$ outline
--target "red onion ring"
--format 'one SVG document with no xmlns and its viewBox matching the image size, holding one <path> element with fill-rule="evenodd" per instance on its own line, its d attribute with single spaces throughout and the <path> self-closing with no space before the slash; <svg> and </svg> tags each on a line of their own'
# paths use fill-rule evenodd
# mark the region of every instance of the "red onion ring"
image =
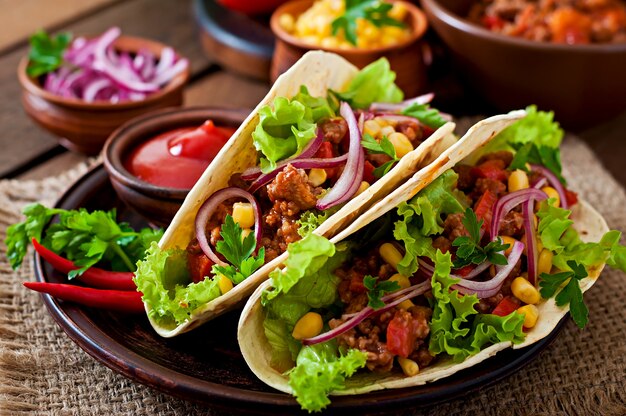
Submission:
<svg viewBox="0 0 626 416">
<path fill-rule="evenodd" d="M 324 139 L 322 128 L 317 128 L 316 137 L 309 141 L 309 142 L 298 156 L 293 156 L 278 163 L 277 168 L 273 171 L 268 173 L 268 175 L 280 170 L 290 161 L 301 159 L 309 159 L 313 157 L 319 149 Z M 241 175 L 242 180 L 253 180 L 258 178 L 262 174 L 261 167 L 255 166 L 245 170 Z"/>
<path fill-rule="evenodd" d="M 494 277 L 487 281 L 481 282 L 463 279 L 458 283 L 452 286 L 452 288 L 457 290 L 461 293 L 466 294 L 475 294 L 480 298 L 485 298 L 493 296 L 498 293 L 504 281 L 510 274 L 521 257 L 525 245 L 517 240 L 513 246 L 512 250 L 507 260 L 507 265 L 503 266 L 498 266 L 498 271 Z"/>
<path fill-rule="evenodd" d="M 498 200 L 494 205 L 490 233 L 490 240 L 493 241 L 498 235 L 501 221 L 511 209 L 523 202 L 530 200 L 540 201 L 546 199 L 547 195 L 541 190 L 533 188 L 528 188 L 520 190 L 508 194 Z"/>
<path fill-rule="evenodd" d="M 361 133 L 358 128 L 357 121 L 351 108 L 346 102 L 342 102 L 340 106 L 340 114 L 346 121 L 348 125 L 349 135 L 350 143 L 349 141 L 348 159 L 344 169 L 334 186 L 321 199 L 317 201 L 316 208 L 321 210 L 325 210 L 333 206 L 343 203 L 352 197 L 358 189 L 362 181 L 364 169 L 365 158 L 364 151 L 361 144 Z"/>
<path fill-rule="evenodd" d="M 345 154 L 339 157 L 331 158 L 298 159 L 281 162 L 275 170 L 270 173 L 259 176 L 258 179 L 251 184 L 248 190 L 251 193 L 255 193 L 258 189 L 272 180 L 289 164 L 296 168 L 308 169 L 315 168 L 329 168 L 338 166 L 346 162 L 349 155 Z"/>
<path fill-rule="evenodd" d="M 554 173 L 547 168 L 543 166 L 531 164 L 531 170 L 540 173 L 545 177 L 552 187 L 556 190 L 559 195 L 561 208 L 568 209 L 568 205 L 565 190 L 563 186 L 559 180 Z"/>
<path fill-rule="evenodd" d="M 203 252 L 210 260 L 219 265 L 224 266 L 229 265 L 220 259 L 211 247 L 207 237 L 206 226 L 218 205 L 224 201 L 233 198 L 244 198 L 252 205 L 255 215 L 255 231 L 256 247 L 255 252 L 260 247 L 262 235 L 261 212 L 260 207 L 254 197 L 249 193 L 242 189 L 234 187 L 230 187 L 219 190 L 209 197 L 202 205 L 198 211 L 195 221 L 195 229 L 196 237 Z"/>
<path fill-rule="evenodd" d="M 536 230 L 533 215 L 533 201 L 530 200 L 523 203 L 522 210 L 524 218 L 524 225 L 526 238 L 527 256 L 527 263 L 528 281 L 535 286 L 537 275 L 538 251 L 536 241 Z"/>
<path fill-rule="evenodd" d="M 534 182 L 531 186 L 536 189 L 540 189 L 547 184 L 547 180 L 545 177 L 541 177 L 543 178 L 539 178 L 536 182 Z"/>
<path fill-rule="evenodd" d="M 370 111 L 401 111 L 405 108 L 413 104 L 426 104 L 431 102 L 434 97 L 434 93 L 428 93 L 409 99 L 405 100 L 399 103 L 386 103 L 378 102 L 372 103 L 370 107 Z"/>
<path fill-rule="evenodd" d="M 471 280 L 483 272 L 488 269 L 491 264 L 492 263 L 488 261 L 486 261 L 478 265 L 469 273 L 465 276 L 461 276 L 456 274 L 450 274 L 450 277 L 458 279 L 467 280 Z M 427 262 L 421 258 L 418 258 L 418 265 L 426 271 L 428 276 L 431 277 L 434 272 L 434 267 Z"/>
</svg>

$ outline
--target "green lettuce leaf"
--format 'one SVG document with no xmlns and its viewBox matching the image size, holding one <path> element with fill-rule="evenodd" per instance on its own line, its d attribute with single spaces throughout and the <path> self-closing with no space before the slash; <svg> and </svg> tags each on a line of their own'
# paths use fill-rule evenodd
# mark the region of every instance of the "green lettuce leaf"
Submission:
<svg viewBox="0 0 626 416">
<path fill-rule="evenodd" d="M 398 270 L 402 275 L 410 276 L 418 270 L 417 257 L 427 256 L 434 259 L 434 250 L 432 246 L 432 240 L 429 236 L 443 233 L 443 216 L 452 213 L 463 212 L 466 205 L 465 198 L 457 191 L 455 187 L 458 176 L 453 170 L 448 170 L 441 175 L 409 201 L 401 203 L 397 208 L 397 212 L 401 219 L 394 224 L 394 237 L 405 244 L 405 256 L 398 265 Z"/>
<path fill-rule="evenodd" d="M 259 110 L 260 119 L 252 135 L 254 147 L 264 155 L 261 159 L 261 167 L 264 173 L 275 169 L 277 161 L 299 154 L 316 134 L 316 126 L 306 114 L 307 110 L 301 102 L 280 97 L 276 97 L 272 106 L 266 105 Z"/>
<path fill-rule="evenodd" d="M 332 108 L 327 98 L 323 97 L 314 97 L 310 95 L 306 86 L 302 85 L 297 95 L 292 98 L 292 101 L 297 101 L 303 104 L 305 108 L 305 117 L 315 123 L 321 119 L 325 118 L 334 117 L 335 113 Z"/>
<path fill-rule="evenodd" d="M 186 251 L 179 249 L 161 250 L 154 241 L 146 252 L 146 256 L 144 260 L 138 262 L 134 280 L 138 291 L 143 293 L 142 299 L 150 308 L 148 313 L 150 317 L 163 326 L 170 326 L 184 323 L 196 309 L 203 306 L 220 295 L 220 291 L 216 280 L 207 278 L 198 283 L 192 283 L 188 272 Z"/>
<path fill-rule="evenodd" d="M 345 379 L 351 376 L 359 369 L 365 366 L 367 358 L 366 353 L 353 349 L 348 350 L 345 354 L 340 354 L 335 340 L 302 348 L 297 358 L 297 365 L 289 373 L 289 386 L 293 389 L 294 395 L 302 408 L 310 412 L 323 410 L 329 403 L 328 393 L 334 390 L 339 390 L 344 388 Z"/>
<path fill-rule="evenodd" d="M 402 111 L 402 114 L 418 119 L 422 123 L 434 129 L 437 129 L 447 123 L 447 122 L 441 115 L 437 109 L 432 108 L 427 104 L 420 104 L 414 103 Z"/>
<path fill-rule="evenodd" d="M 383 57 L 363 68 L 352 80 L 345 91 L 341 92 L 331 91 L 340 100 L 348 102 L 352 108 L 362 109 L 367 108 L 374 102 L 383 102 L 394 103 L 402 101 L 403 97 L 403 93 L 394 82 L 397 75 L 391 69 L 388 60 Z"/>
<path fill-rule="evenodd" d="M 460 295 L 457 290 L 451 291 L 451 287 L 460 280 L 450 277 L 452 262 L 450 253 L 443 254 L 438 250 L 435 256 L 435 270 L 432 278 L 433 314 L 430 327 L 431 331 L 429 350 L 434 356 L 443 353 L 451 356 L 455 362 L 460 362 L 468 357 L 477 353 L 486 345 L 504 341 L 519 343 L 523 341 L 525 336 L 522 330 L 524 315 L 514 312 L 504 317 L 488 314 L 478 314 L 474 307 L 479 301 L 476 295 Z"/>
</svg>

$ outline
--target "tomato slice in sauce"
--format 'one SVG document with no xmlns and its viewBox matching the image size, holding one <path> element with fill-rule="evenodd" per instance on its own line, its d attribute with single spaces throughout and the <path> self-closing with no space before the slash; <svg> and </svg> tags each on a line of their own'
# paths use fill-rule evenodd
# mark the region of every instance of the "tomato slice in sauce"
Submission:
<svg viewBox="0 0 626 416">
<path fill-rule="evenodd" d="M 180 189 L 190 189 L 197 181 L 213 159 L 235 131 L 234 127 L 216 127 L 211 119 L 199 127 L 189 127 L 176 129 L 165 132 L 147 140 L 136 147 L 124 162 L 125 168 L 133 175 L 145 181 L 158 186 Z"/>
</svg>

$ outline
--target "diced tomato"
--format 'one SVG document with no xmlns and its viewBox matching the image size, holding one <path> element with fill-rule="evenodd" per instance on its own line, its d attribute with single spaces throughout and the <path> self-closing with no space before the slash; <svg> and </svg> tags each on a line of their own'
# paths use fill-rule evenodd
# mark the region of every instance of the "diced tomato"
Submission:
<svg viewBox="0 0 626 416">
<path fill-rule="evenodd" d="M 514 311 L 517 310 L 520 305 L 513 297 L 507 296 L 502 299 L 492 312 L 492 314 L 503 317 L 508 315 Z"/>
<path fill-rule="evenodd" d="M 415 347 L 419 322 L 413 319 L 404 319 L 402 315 L 396 315 L 389 323 L 386 334 L 387 340 L 387 350 L 393 354 L 406 358 L 411 354 Z"/>
<path fill-rule="evenodd" d="M 497 30 L 501 29 L 504 25 L 504 21 L 500 18 L 497 16 L 490 15 L 486 15 L 482 18 L 482 22 L 485 27 L 491 30 Z"/>
<path fill-rule="evenodd" d="M 332 158 L 336 156 L 334 153 L 332 143 L 328 142 L 323 142 L 318 150 L 313 157 L 316 158 Z M 328 178 L 333 180 L 337 176 L 339 168 L 326 168 L 325 170 Z"/>
<path fill-rule="evenodd" d="M 359 273 L 354 273 L 351 278 L 349 288 L 351 292 L 356 293 L 366 293 L 367 291 L 366 287 L 364 286 L 363 281 L 364 276 L 357 274 Z"/>
<path fill-rule="evenodd" d="M 373 184 L 376 180 L 376 178 L 374 175 L 374 171 L 375 167 L 368 161 L 366 159 L 365 163 L 364 168 L 363 180 L 369 183 L 369 184 Z"/>
<path fill-rule="evenodd" d="M 493 160 L 488 160 L 477 166 L 471 169 L 471 173 L 473 176 L 483 178 L 488 178 L 493 180 L 504 181 L 508 180 L 505 168 L 506 168 L 504 161 L 499 159 L 491 159 Z"/>
<path fill-rule="evenodd" d="M 568 189 L 565 189 L 566 202 L 567 202 L 569 206 L 575 205 L 578 201 L 578 198 L 577 193 Z"/>
<path fill-rule="evenodd" d="M 212 267 L 214 264 L 207 256 L 202 253 L 198 254 L 194 254 L 188 253 L 187 257 L 188 259 L 188 265 L 192 281 L 196 283 L 203 281 L 205 277 L 210 276 Z"/>
<path fill-rule="evenodd" d="M 454 274 L 464 277 L 468 275 L 475 267 L 474 265 L 467 265 L 463 267 L 458 269 L 456 269 L 454 270 Z"/>
<path fill-rule="evenodd" d="M 492 219 L 493 211 L 493 207 L 497 200 L 497 196 L 492 192 L 490 190 L 486 190 L 476 203 L 474 210 L 476 216 L 479 221 L 482 219 L 483 221 L 483 227 L 486 232 L 490 232 L 490 224 Z"/>
</svg>

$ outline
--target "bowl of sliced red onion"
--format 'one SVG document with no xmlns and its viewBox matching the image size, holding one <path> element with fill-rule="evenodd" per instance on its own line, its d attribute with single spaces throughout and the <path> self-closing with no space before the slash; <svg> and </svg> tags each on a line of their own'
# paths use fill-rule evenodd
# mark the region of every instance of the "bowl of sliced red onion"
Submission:
<svg viewBox="0 0 626 416">
<path fill-rule="evenodd" d="M 119 28 L 113 27 L 97 37 L 77 37 L 71 40 L 66 33 L 52 38 L 40 31 L 31 38 L 31 53 L 19 63 L 18 77 L 22 87 L 22 104 L 27 114 L 41 126 L 59 138 L 59 143 L 71 150 L 89 154 L 97 154 L 102 148 L 108 136 L 117 128 L 130 119 L 154 110 L 169 107 L 181 106 L 183 102 L 183 88 L 189 77 L 189 62 L 170 47 L 152 40 L 122 35 Z"/>
</svg>

